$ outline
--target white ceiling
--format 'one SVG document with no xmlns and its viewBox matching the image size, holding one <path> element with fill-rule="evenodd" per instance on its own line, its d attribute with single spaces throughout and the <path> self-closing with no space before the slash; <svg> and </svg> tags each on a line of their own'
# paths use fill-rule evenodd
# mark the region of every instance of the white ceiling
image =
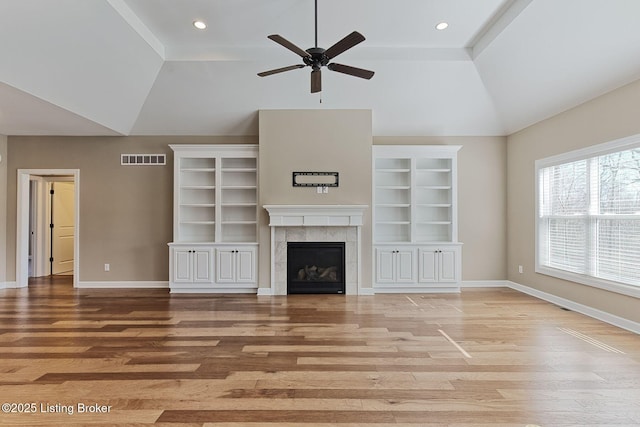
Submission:
<svg viewBox="0 0 640 427">
<path fill-rule="evenodd" d="M 309 94 L 310 70 L 306 68 L 261 78 L 255 73 L 302 62 L 296 54 L 267 39 L 268 34 L 279 34 L 304 49 L 314 45 L 314 0 L 0 0 L 0 135 L 257 135 L 257 111 L 261 109 L 373 109 L 373 135 L 506 135 L 640 78 L 640 0 L 318 0 L 318 45 L 327 48 L 355 29 L 364 35 L 367 40 L 339 56 L 338 62 L 377 72 L 371 80 L 364 80 L 323 69 L 323 93 Z M 196 19 L 207 21 L 208 29 L 198 32 L 191 24 Z M 451 24 L 446 31 L 438 31 L 433 27 L 442 20 Z"/>
</svg>

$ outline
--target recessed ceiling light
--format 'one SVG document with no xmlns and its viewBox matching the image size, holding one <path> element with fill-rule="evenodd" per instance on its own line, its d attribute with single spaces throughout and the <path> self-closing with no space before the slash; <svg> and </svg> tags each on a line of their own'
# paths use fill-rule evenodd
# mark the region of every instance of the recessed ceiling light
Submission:
<svg viewBox="0 0 640 427">
<path fill-rule="evenodd" d="M 201 30 L 203 30 L 207 28 L 207 27 L 206 23 L 200 20 L 197 20 L 193 22 L 193 26 L 198 29 Z"/>
<path fill-rule="evenodd" d="M 440 22 L 434 27 L 438 30 L 443 30 L 447 28 L 448 28 L 449 24 L 446 22 Z"/>
</svg>

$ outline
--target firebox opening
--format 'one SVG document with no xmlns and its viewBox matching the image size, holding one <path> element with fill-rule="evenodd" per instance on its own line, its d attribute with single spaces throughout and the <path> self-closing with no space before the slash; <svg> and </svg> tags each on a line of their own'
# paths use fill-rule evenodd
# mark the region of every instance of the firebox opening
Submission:
<svg viewBox="0 0 640 427">
<path fill-rule="evenodd" d="M 288 242 L 287 247 L 287 294 L 345 294 L 345 242 Z"/>
</svg>

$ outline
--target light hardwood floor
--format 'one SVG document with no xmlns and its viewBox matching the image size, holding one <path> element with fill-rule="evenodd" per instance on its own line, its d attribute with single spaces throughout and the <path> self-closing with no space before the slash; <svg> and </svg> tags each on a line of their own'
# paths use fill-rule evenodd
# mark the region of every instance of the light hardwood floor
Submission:
<svg viewBox="0 0 640 427">
<path fill-rule="evenodd" d="M 166 290 L 76 290 L 64 279 L 40 280 L 24 290 L 0 290 L 0 403 L 14 403 L 15 412 L 0 412 L 0 425 L 115 425 L 308 426 L 640 426 L 640 336 L 508 289 L 465 290 L 461 294 L 423 295 L 330 296 L 302 295 L 284 297 L 169 295 Z M 105 413 L 87 413 L 97 405 Z"/>
</svg>

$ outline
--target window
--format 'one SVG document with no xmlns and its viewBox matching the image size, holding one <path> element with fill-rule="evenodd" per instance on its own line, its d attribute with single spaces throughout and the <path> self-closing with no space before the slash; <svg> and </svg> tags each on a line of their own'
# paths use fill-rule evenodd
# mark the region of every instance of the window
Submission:
<svg viewBox="0 0 640 427">
<path fill-rule="evenodd" d="M 630 295 L 640 297 L 640 134 L 636 136 L 541 160 L 536 162 L 537 184 L 537 248 L 536 271 L 541 273 Z"/>
</svg>

